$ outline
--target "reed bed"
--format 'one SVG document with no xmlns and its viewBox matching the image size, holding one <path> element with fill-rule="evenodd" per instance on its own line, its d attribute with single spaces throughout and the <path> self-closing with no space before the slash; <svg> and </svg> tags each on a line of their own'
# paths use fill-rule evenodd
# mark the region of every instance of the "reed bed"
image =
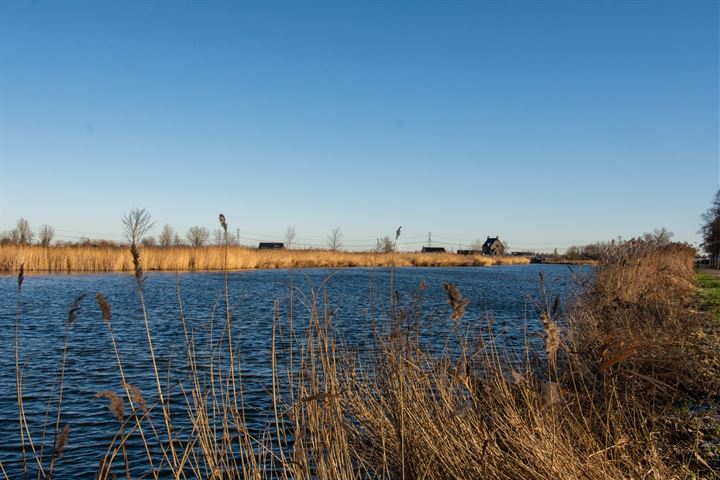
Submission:
<svg viewBox="0 0 720 480">
<path fill-rule="evenodd" d="M 654 245 L 630 241 L 609 251 L 591 277 L 579 279 L 580 293 L 574 304 L 562 306 L 557 298 L 538 298 L 537 320 L 544 333 L 542 350 L 529 345 L 512 353 L 498 347 L 491 319 L 463 323 L 467 301 L 457 287 L 446 284 L 448 333 L 443 354 L 433 353 L 423 346 L 422 314 L 424 283 L 408 303 L 399 303 L 393 294 L 382 314 L 386 316 L 388 329 L 377 332 L 370 350 L 362 353 L 343 351 L 338 345 L 333 315 L 322 290 L 312 291 L 297 309 L 277 301 L 273 321 L 269 422 L 261 433 L 248 427 L 243 391 L 242 356 L 250 353 L 236 351 L 231 341 L 235 325 L 226 289 L 225 308 L 214 321 L 209 354 L 202 354 L 187 325 L 182 303 L 178 327 L 185 332 L 188 374 L 178 387 L 185 401 L 173 406 L 186 428 L 175 428 L 161 379 L 155 370 L 157 392 L 137 392 L 124 384 L 117 394 L 99 392 L 120 424 L 114 439 L 99 456 L 98 478 L 131 477 L 125 446 L 130 437 L 142 436 L 147 465 L 144 474 L 152 478 L 409 479 L 649 479 L 718 478 L 711 447 L 717 440 L 720 424 L 698 426 L 698 417 L 677 415 L 677 402 L 709 401 L 717 406 L 720 342 L 708 315 L 695 309 L 697 302 L 691 249 L 684 245 Z M 98 295 L 99 311 L 109 330 L 121 376 L 122 362 L 112 329 L 111 306 Z M 28 448 L 28 463 L 33 471 L 49 463 Z M 23 428 L 22 413 L 19 420 L 27 445 L 35 445 L 31 432 Z M 142 272 L 135 262 L 139 296 L 143 298 Z M 59 420 L 54 429 L 70 443 L 73 434 L 59 428 Z M 148 330 L 148 349 L 153 349 Z"/>
<path fill-rule="evenodd" d="M 337 252 L 324 250 L 261 250 L 239 247 L 214 246 L 197 248 L 187 247 L 139 247 L 145 271 L 168 271 L 219 270 L 226 268 L 230 270 L 253 269 L 330 267 L 375 267 L 398 266 L 448 267 L 523 264 L 530 263 L 527 257 L 507 256 L 459 255 L 448 253 L 418 253 Z M 15 272 L 24 264 L 26 271 L 45 272 L 128 272 L 134 269 L 132 256 L 127 248 L 115 247 L 55 246 L 51 247 L 2 245 L 0 249 L 0 272 Z"/>
</svg>

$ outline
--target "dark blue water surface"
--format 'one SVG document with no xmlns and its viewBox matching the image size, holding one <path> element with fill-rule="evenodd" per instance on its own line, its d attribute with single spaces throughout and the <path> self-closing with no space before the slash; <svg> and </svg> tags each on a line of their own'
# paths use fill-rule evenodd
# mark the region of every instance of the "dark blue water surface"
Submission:
<svg viewBox="0 0 720 480">
<path fill-rule="evenodd" d="M 112 306 L 112 325 L 128 382 L 140 388 L 150 403 L 157 398 L 142 314 L 134 276 L 123 274 L 92 275 L 27 275 L 18 297 L 16 276 L 0 276 L 0 462 L 10 478 L 21 478 L 23 473 L 15 384 L 15 328 L 17 312 L 25 410 L 33 440 L 39 448 L 49 398 L 58 377 L 69 310 L 76 297 L 86 294 L 68 337 L 68 358 L 65 374 L 61 424 L 70 426 L 69 442 L 54 471 L 54 478 L 92 478 L 118 424 L 109 412 L 106 401 L 93 398 L 98 391 L 111 390 L 121 395 L 120 378 L 109 334 L 94 297 L 101 291 Z M 292 291 L 294 323 L 301 330 L 314 294 L 327 301 L 339 342 L 348 348 L 362 349 L 373 339 L 372 323 L 380 330 L 387 328 L 390 292 L 390 270 L 358 268 L 354 269 L 321 269 L 246 271 L 228 273 L 228 281 L 234 345 L 241 354 L 246 402 L 251 406 L 249 424 L 261 430 L 268 417 L 272 326 L 275 308 L 285 316 L 289 310 Z M 573 272 L 565 265 L 522 265 L 460 268 L 399 268 L 394 271 L 394 288 L 407 311 L 418 296 L 418 286 L 423 282 L 422 324 L 425 342 L 441 350 L 446 336 L 453 327 L 442 282 L 454 283 L 469 301 L 462 323 L 484 325 L 491 316 L 494 328 L 505 344 L 520 346 L 540 332 L 537 316 L 542 298 L 539 276 L 542 272 L 548 296 L 571 296 L 574 287 Z M 158 366 L 164 377 L 170 372 L 170 385 L 181 385 L 185 366 L 185 342 L 181 325 L 178 293 L 200 355 L 210 342 L 209 331 L 214 317 L 216 337 L 225 319 L 224 275 L 220 273 L 150 273 L 144 285 L 146 304 Z M 130 462 L 140 474 L 147 466 L 145 454 L 131 441 Z M 55 407 L 51 405 L 46 445 L 53 436 Z M 182 399 L 179 387 L 173 388 L 172 399 L 180 410 Z M 45 446 L 46 459 L 51 447 Z"/>
</svg>

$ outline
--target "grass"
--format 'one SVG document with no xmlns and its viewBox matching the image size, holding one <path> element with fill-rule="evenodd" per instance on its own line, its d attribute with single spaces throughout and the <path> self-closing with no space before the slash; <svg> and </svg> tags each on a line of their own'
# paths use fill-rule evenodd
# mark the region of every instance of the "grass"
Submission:
<svg viewBox="0 0 720 480">
<path fill-rule="evenodd" d="M 418 253 L 337 252 L 322 250 L 261 250 L 238 247 L 213 246 L 200 248 L 184 247 L 137 247 L 143 256 L 143 268 L 147 271 L 229 270 L 252 269 L 332 267 L 434 266 L 445 267 L 503 265 L 508 264 L 526 264 L 530 261 L 527 257 L 508 256 L 458 255 L 447 253 Z M 50 247 L 2 245 L 0 249 L 0 272 L 15 272 L 24 264 L 25 271 L 44 272 L 130 272 L 134 270 L 133 257 L 127 248 L 115 247 L 92 247 L 72 246 Z"/>
<path fill-rule="evenodd" d="M 697 275 L 698 282 L 700 289 L 701 307 L 711 313 L 714 317 L 717 325 L 720 325 L 720 277 L 711 275 L 700 271 Z"/>
<path fill-rule="evenodd" d="M 225 308 L 210 325 L 209 345 L 197 345 L 181 302 L 178 326 L 185 332 L 187 373 L 178 386 L 164 385 L 154 369 L 156 392 L 144 392 L 145 400 L 123 382 L 123 391 L 98 393 L 110 401 L 110 413 L 119 421 L 115 437 L 101 455 L 98 478 L 131 477 L 125 444 L 141 436 L 145 451 L 145 476 L 183 478 L 378 479 L 645 479 L 718 478 L 717 463 L 712 458 L 712 433 L 719 425 L 699 425 L 690 408 L 680 416 L 677 405 L 715 398 L 720 392 L 720 342 L 707 314 L 695 310 L 698 290 L 690 247 L 674 244 L 660 246 L 632 241 L 611 249 L 589 278 L 579 279 L 581 290 L 574 304 L 563 306 L 556 298 L 538 298 L 537 323 L 542 327 L 544 349 L 529 346 L 511 353 L 500 347 L 490 320 L 463 324 L 466 300 L 457 286 L 444 285 L 448 300 L 447 335 L 443 354 L 424 348 L 422 313 L 425 284 L 419 285 L 411 303 L 396 302 L 394 294 L 384 314 L 390 329 L 377 332 L 370 350 L 362 353 L 343 351 L 338 345 L 333 313 L 322 290 L 312 291 L 302 302 L 276 303 L 271 344 L 271 377 L 268 381 L 270 421 L 261 433 L 248 427 L 241 357 L 252 352 L 238 352 L 231 342 L 233 322 L 225 283 Z M 123 363 L 112 328 L 112 307 L 99 295 L 99 311 L 108 328 L 121 376 Z M 34 471 L 51 461 L 28 448 L 26 465 Z M 20 427 L 29 446 L 38 445 L 38 433 L 30 431 L 20 414 Z M 136 250 L 139 302 L 144 298 L 138 259 L 147 262 Z M 183 399 L 170 409 L 171 389 Z M 142 468 L 143 458 L 133 458 L 134 469 Z M 72 442 L 74 431 L 65 432 L 63 442 Z M 147 329 L 147 348 L 153 351 L 151 332 Z"/>
</svg>

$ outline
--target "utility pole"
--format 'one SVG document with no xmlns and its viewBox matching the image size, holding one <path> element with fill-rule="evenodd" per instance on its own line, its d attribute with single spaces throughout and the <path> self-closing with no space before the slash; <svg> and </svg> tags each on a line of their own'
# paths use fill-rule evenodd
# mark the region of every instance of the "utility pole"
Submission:
<svg viewBox="0 0 720 480">
<path fill-rule="evenodd" d="M 431 232 L 428 232 L 428 247 L 432 247 Z"/>
<path fill-rule="evenodd" d="M 238 227 L 236 230 L 236 242 L 237 246 L 240 246 L 240 230 Z"/>
</svg>

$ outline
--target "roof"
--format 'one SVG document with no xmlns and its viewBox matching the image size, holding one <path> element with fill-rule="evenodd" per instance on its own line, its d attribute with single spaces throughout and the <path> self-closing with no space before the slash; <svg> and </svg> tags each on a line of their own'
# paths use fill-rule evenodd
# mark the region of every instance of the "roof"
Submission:
<svg viewBox="0 0 720 480">
<path fill-rule="evenodd" d="M 484 242 L 484 246 L 488 246 L 488 247 L 492 245 L 496 242 L 499 242 L 499 237 L 487 237 L 487 239 L 485 243 Z M 501 241 L 500 243 L 502 243 Z"/>
</svg>

